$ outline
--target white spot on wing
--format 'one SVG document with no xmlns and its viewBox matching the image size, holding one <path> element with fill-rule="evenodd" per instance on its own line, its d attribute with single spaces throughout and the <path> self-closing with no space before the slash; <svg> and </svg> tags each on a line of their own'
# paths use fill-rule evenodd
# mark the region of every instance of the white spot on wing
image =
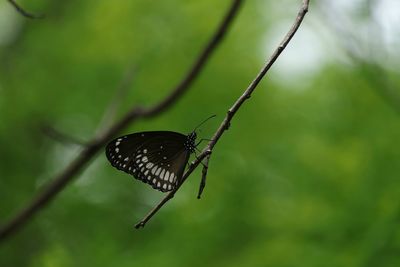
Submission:
<svg viewBox="0 0 400 267">
<path fill-rule="evenodd" d="M 151 168 L 152 168 L 154 164 L 150 162 L 146 164 L 146 168 L 150 169 Z"/>
<path fill-rule="evenodd" d="M 120 141 L 117 141 L 115 144 L 115 146 L 118 146 L 120 143 Z"/>
<path fill-rule="evenodd" d="M 155 166 L 154 167 L 151 171 L 152 174 L 155 174 L 156 171 L 158 166 L 157 165 Z"/>
<path fill-rule="evenodd" d="M 115 148 L 115 152 L 118 153 L 119 153 L 119 148 Z"/>
<path fill-rule="evenodd" d="M 164 175 L 165 169 L 162 169 L 162 171 L 160 175 L 161 179 L 163 179 Z"/>
<path fill-rule="evenodd" d="M 147 161 L 148 163 L 148 159 L 145 155 L 142 159 L 142 161 L 146 163 Z"/>
<path fill-rule="evenodd" d="M 129 159 L 129 157 L 127 157 L 123 160 L 126 161 L 130 160 Z"/>
<path fill-rule="evenodd" d="M 175 174 L 173 173 L 172 172 L 169 179 L 171 183 L 174 181 Z"/>
</svg>

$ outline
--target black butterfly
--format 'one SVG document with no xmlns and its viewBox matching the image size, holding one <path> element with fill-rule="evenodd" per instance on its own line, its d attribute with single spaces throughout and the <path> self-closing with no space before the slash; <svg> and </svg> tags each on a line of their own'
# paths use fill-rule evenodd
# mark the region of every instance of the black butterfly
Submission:
<svg viewBox="0 0 400 267">
<path fill-rule="evenodd" d="M 116 138 L 107 145 L 106 150 L 106 154 L 107 158 L 114 167 L 127 173 L 132 175 L 137 179 L 152 186 L 155 189 L 165 192 L 173 190 L 180 181 L 191 153 L 194 152 L 198 144 L 194 143 L 197 137 L 196 129 L 207 120 L 205 120 L 188 135 L 170 131 L 155 131 L 134 133 Z"/>
</svg>

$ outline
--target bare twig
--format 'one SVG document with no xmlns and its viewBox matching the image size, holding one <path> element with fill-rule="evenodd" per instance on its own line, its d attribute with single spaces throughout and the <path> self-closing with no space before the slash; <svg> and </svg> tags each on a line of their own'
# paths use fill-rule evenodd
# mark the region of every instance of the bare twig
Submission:
<svg viewBox="0 0 400 267">
<path fill-rule="evenodd" d="M 209 156 L 206 156 L 205 160 L 203 161 L 202 178 L 200 183 L 199 190 L 197 198 L 200 199 L 203 191 L 205 187 L 206 183 L 206 178 L 208 170 L 209 161 L 211 154 L 207 155 Z"/>
<path fill-rule="evenodd" d="M 270 58 L 244 92 L 228 111 L 226 116 L 222 122 L 211 140 L 206 147 L 193 162 L 189 168 L 184 174 L 180 183 L 177 187 L 163 198 L 144 218 L 135 225 L 135 228 L 145 227 L 145 225 L 165 203 L 172 199 L 175 193 L 186 180 L 188 177 L 204 158 L 211 154 L 214 147 L 225 131 L 229 128 L 231 120 L 242 105 L 251 95 L 259 83 L 288 44 L 298 29 L 305 15 L 308 11 L 309 4 L 309 0 L 303 0 L 303 3 L 298 13 L 295 21 L 289 31 L 275 50 Z"/>
<path fill-rule="evenodd" d="M 68 183 L 88 165 L 90 161 L 107 143 L 112 138 L 124 128 L 139 119 L 151 117 L 155 116 L 166 110 L 179 100 L 198 76 L 215 49 L 221 42 L 228 30 L 238 12 L 242 0 L 233 0 L 226 15 L 214 34 L 196 60 L 183 79 L 176 87 L 171 90 L 171 93 L 158 103 L 149 108 L 139 107 L 134 108 L 103 133 L 88 143 L 71 163 L 67 167 L 54 177 L 53 181 L 24 208 L 18 213 L 0 229 L 0 240 L 4 240 L 8 236 L 15 232 L 21 227 L 28 222 L 30 218 L 53 199 L 57 194 L 63 190 Z"/>
<path fill-rule="evenodd" d="M 22 15 L 25 17 L 32 19 L 39 19 L 44 18 L 44 15 L 36 15 L 26 11 L 13 0 L 8 0 L 11 5 Z"/>
</svg>

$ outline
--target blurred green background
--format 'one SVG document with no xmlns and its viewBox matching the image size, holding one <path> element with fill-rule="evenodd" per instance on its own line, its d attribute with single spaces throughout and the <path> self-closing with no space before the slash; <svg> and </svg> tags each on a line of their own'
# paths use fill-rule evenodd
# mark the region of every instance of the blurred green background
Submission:
<svg viewBox="0 0 400 267">
<path fill-rule="evenodd" d="M 163 195 L 129 176 L 112 168 L 102 153 L 55 200 L 32 219 L 28 225 L 0 245 L 0 266 L 58 267 L 79 266 L 400 266 L 400 75 L 400 3 L 395 0 L 367 1 L 327 1 L 311 1 L 310 11 L 297 34 L 248 102 L 240 110 L 229 129 L 217 145 L 210 163 L 207 185 L 201 200 L 196 199 L 201 173 L 198 169 L 175 196 L 142 230 L 133 230 L 133 226 Z M 78 153 L 79 146 L 62 144 L 45 135 L 40 127 L 48 125 L 82 140 L 88 140 L 96 131 L 107 107 L 124 75 L 134 65 L 136 69 L 131 86 L 118 111 L 118 117 L 135 104 L 151 105 L 164 97 L 179 81 L 209 38 L 231 1 L 194 0 L 146 1 L 71 0 L 67 1 L 21 1 L 28 11 L 47 14 L 43 20 L 26 20 L 4 0 L 0 4 L 0 223 L 4 223 L 18 211 Z M 202 127 L 201 137 L 210 137 L 229 108 L 250 82 L 293 22 L 301 1 L 288 0 L 280 1 L 255 0 L 245 2 L 228 35 L 188 93 L 171 109 L 154 119 L 143 121 L 125 129 L 123 133 L 147 130 L 171 130 L 187 133 L 212 113 L 218 117 Z"/>
</svg>

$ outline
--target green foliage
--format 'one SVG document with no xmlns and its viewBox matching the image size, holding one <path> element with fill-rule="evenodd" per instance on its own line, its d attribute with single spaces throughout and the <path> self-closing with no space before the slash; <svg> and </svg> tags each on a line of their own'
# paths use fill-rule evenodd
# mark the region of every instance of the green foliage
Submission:
<svg viewBox="0 0 400 267">
<path fill-rule="evenodd" d="M 364 65 L 347 66 L 335 62 L 321 65 L 317 72 L 289 85 L 269 79 L 276 73 L 271 72 L 233 120 L 231 127 L 219 142 L 211 159 L 207 184 L 201 201 L 196 199 L 201 173 L 197 170 L 171 201 L 141 230 L 134 230 L 133 226 L 163 195 L 111 167 L 102 154 L 22 230 L 0 245 L 0 266 L 58 267 L 81 266 L 303 266 L 399 266 L 400 232 L 398 226 L 400 218 L 399 114 L 380 92 L 380 77 L 372 80 L 378 73 Z M 8 16 L 13 37 L 8 42 L 0 43 L 0 222 L 4 222 L 24 206 L 54 175 L 62 170 L 78 152 L 79 148 L 58 143 L 43 134 L 39 127 L 48 123 L 69 135 L 85 140 L 92 136 L 126 69 L 133 65 L 137 66 L 133 84 L 119 111 L 118 117 L 135 104 L 151 105 L 166 96 L 179 81 L 210 36 L 230 1 L 93 1 L 41 1 L 28 10 L 44 10 L 46 19 L 32 21 L 21 17 L 3 2 L 0 7 Z M 125 133 L 144 130 L 169 130 L 188 132 L 201 120 L 212 114 L 217 114 L 217 118 L 203 126 L 201 135 L 208 138 L 218 126 L 226 111 L 246 87 L 264 62 L 266 33 L 278 22 L 264 19 L 270 10 L 259 12 L 265 1 L 246 1 L 230 32 L 190 91 L 169 111 L 154 119 L 133 125 Z M 293 19 L 295 14 L 290 12 L 285 19 Z M 391 79 L 399 89 L 400 80 Z"/>
</svg>

